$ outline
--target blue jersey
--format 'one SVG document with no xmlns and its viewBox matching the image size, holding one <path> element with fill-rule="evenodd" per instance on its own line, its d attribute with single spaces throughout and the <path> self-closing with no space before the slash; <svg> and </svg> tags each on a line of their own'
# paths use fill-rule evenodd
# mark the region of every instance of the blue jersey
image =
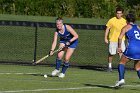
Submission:
<svg viewBox="0 0 140 93">
<path fill-rule="evenodd" d="M 58 35 L 60 38 L 60 43 L 64 43 L 64 44 L 68 41 L 73 38 L 73 36 L 67 29 L 65 24 L 64 27 L 64 31 L 65 32 L 61 33 L 57 30 Z M 73 41 L 69 47 L 72 48 L 76 48 L 76 47 L 78 44 L 78 39 L 74 40 L 76 41 Z"/>
<path fill-rule="evenodd" d="M 140 31 L 137 27 L 137 25 L 133 24 L 129 24 L 133 27 L 128 31 L 127 30 L 126 35 L 128 39 L 128 44 L 126 49 L 124 53 L 123 54 L 127 57 L 134 60 L 140 60 Z"/>
</svg>

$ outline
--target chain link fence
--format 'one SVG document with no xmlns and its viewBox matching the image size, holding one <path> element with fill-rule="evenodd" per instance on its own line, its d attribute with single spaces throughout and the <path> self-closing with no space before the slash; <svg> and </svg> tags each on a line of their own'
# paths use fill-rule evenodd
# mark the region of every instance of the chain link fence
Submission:
<svg viewBox="0 0 140 93">
<path fill-rule="evenodd" d="M 53 36 L 55 29 L 55 23 L 41 22 L 18 21 L 13 21 L 1 20 L 0 23 L 0 42 L 1 40 L 0 47 L 0 62 L 3 63 L 25 63 L 30 64 L 35 61 L 38 60 L 48 54 L 49 50 L 50 50 L 53 38 Z M 107 63 L 108 50 L 108 46 L 104 43 L 104 32 L 105 26 L 103 25 L 82 24 L 81 24 L 70 24 L 76 31 L 79 35 L 79 43 L 70 61 L 71 61 L 71 65 L 82 66 L 105 66 Z M 56 57 L 56 53 L 55 55 L 50 57 L 42 62 L 41 64 L 55 64 Z M 117 54 L 113 62 L 114 67 L 118 67 L 117 66 L 119 59 L 118 55 Z"/>
</svg>

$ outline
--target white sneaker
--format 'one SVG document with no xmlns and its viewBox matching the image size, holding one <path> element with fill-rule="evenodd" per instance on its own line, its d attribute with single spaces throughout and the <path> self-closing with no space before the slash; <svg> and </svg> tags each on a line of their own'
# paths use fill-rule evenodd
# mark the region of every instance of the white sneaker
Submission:
<svg viewBox="0 0 140 93">
<path fill-rule="evenodd" d="M 60 71 L 56 69 L 53 71 L 52 72 L 52 76 L 56 76 Z"/>
<path fill-rule="evenodd" d="M 121 80 L 116 82 L 115 87 L 120 87 L 125 84 L 125 80 L 123 79 Z"/>
<path fill-rule="evenodd" d="M 112 68 L 108 68 L 107 71 L 108 72 L 112 72 L 114 70 Z"/>
<path fill-rule="evenodd" d="M 61 73 L 57 76 L 60 78 L 64 78 L 65 76 L 65 74 Z"/>
</svg>

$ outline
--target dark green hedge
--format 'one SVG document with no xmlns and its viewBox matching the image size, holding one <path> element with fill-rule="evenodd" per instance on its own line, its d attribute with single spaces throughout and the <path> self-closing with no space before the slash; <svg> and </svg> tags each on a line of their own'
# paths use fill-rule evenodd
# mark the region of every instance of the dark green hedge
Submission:
<svg viewBox="0 0 140 93">
<path fill-rule="evenodd" d="M 48 16 L 58 16 L 75 17 L 84 17 L 88 18 L 92 17 L 99 18 L 108 18 L 113 16 L 116 6 L 120 6 L 124 8 L 125 9 L 125 13 L 128 13 L 128 11 L 134 11 L 137 17 L 140 17 L 140 1 L 138 0 L 0 0 L 0 14 L 7 14 L 24 15 L 31 15 Z"/>
</svg>

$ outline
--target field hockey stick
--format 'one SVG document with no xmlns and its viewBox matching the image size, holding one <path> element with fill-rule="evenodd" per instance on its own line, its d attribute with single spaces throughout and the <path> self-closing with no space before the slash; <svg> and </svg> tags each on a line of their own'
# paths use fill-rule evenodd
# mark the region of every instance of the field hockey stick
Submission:
<svg viewBox="0 0 140 93">
<path fill-rule="evenodd" d="M 41 62 L 50 56 L 50 54 L 49 54 L 45 56 L 33 63 L 34 65 L 37 64 Z M 53 54 L 62 50 L 65 46 L 58 48 L 57 50 L 53 51 Z"/>
</svg>

